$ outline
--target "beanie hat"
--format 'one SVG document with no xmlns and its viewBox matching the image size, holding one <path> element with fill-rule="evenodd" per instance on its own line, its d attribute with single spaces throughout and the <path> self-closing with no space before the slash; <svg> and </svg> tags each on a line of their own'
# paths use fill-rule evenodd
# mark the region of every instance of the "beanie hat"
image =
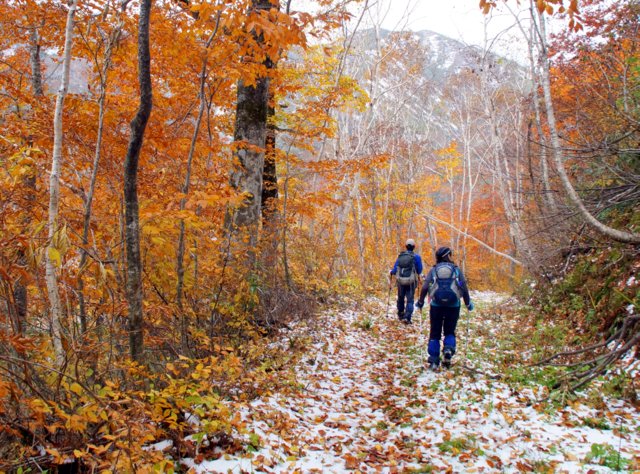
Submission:
<svg viewBox="0 0 640 474">
<path fill-rule="evenodd" d="M 448 247 L 442 247 L 438 248 L 435 255 L 438 260 L 441 260 L 451 254 L 451 249 Z"/>
</svg>

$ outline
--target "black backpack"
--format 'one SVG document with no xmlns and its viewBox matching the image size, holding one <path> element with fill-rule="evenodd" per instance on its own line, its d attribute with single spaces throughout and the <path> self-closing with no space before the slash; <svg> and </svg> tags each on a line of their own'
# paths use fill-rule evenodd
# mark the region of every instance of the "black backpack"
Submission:
<svg viewBox="0 0 640 474">
<path fill-rule="evenodd" d="M 433 302 L 440 306 L 455 306 L 459 302 L 461 290 L 458 280 L 458 272 L 455 266 L 451 263 L 446 262 L 442 262 L 434 265 L 434 275 L 430 289 L 430 296 Z"/>
<path fill-rule="evenodd" d="M 396 278 L 398 284 L 403 286 L 413 284 L 417 281 L 417 276 L 415 266 L 415 260 L 414 253 L 410 251 L 405 251 L 399 254 L 397 262 L 398 269 Z"/>
</svg>

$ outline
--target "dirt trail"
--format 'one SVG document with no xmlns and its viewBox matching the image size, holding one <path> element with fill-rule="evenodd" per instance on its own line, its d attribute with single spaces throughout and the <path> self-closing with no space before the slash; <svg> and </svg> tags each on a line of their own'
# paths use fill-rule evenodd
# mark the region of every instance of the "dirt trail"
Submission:
<svg viewBox="0 0 640 474">
<path fill-rule="evenodd" d="M 475 294 L 474 298 L 482 309 L 469 321 L 463 317 L 459 326 L 459 351 L 451 370 L 434 373 L 424 367 L 427 325 L 421 326 L 418 312 L 411 327 L 401 324 L 377 300 L 360 305 L 357 311 L 328 311 L 320 317 L 319 331 L 313 334 L 315 342 L 296 369 L 297 395 L 274 394 L 235 408 L 240 410 L 251 452 L 226 454 L 218 459 L 190 465 L 200 472 L 429 472 L 438 471 L 461 472 L 615 472 L 596 458 L 585 464 L 595 444 L 619 451 L 623 461 L 640 457 L 640 418 L 632 406 L 610 400 L 601 411 L 578 404 L 550 414 L 535 404 L 543 389 L 514 389 L 499 381 L 463 369 L 462 365 L 470 365 L 492 374 L 495 369 L 484 355 L 497 350 L 494 331 L 513 330 L 510 322 L 495 314 L 491 306 L 496 296 Z M 595 419 L 604 420 L 601 426 L 593 427 Z M 473 340 L 466 340 L 467 324 Z"/>
</svg>

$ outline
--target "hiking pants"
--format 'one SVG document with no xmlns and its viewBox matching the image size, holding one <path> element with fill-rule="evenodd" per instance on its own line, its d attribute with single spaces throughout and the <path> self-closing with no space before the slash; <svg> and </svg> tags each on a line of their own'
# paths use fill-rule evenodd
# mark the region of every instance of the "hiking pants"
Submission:
<svg viewBox="0 0 640 474">
<path fill-rule="evenodd" d="M 454 355 L 456 344 L 455 331 L 460 312 L 460 307 L 445 307 L 432 305 L 430 308 L 430 331 L 428 348 L 429 362 L 440 363 L 440 342 L 444 333 L 444 349 L 450 349 Z"/>
<path fill-rule="evenodd" d="M 415 283 L 408 285 L 398 285 L 398 293 L 397 304 L 398 316 L 400 320 L 404 320 L 411 321 L 411 317 L 413 312 L 414 306 L 414 297 L 416 285 Z M 406 306 L 405 303 L 405 298 L 406 300 Z"/>
</svg>

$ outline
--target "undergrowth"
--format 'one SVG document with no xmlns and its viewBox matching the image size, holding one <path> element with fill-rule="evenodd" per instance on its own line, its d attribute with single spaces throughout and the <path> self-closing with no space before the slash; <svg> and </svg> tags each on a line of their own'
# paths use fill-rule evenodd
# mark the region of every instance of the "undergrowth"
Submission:
<svg viewBox="0 0 640 474">
<path fill-rule="evenodd" d="M 51 360 L 50 348 L 17 341 L 23 346 L 13 345 L 38 364 L 13 364 L 15 382 L 0 381 L 0 468 L 2 472 L 55 470 L 58 466 L 72 459 L 81 471 L 140 472 L 172 472 L 178 468 L 176 459 L 215 455 L 216 450 L 239 451 L 246 449 L 244 428 L 229 406 L 229 401 L 242 403 L 269 391 L 294 391 L 300 389 L 292 369 L 309 344 L 304 331 L 284 341 L 279 330 L 311 315 L 315 306 L 313 298 L 250 278 L 235 299 L 221 298 L 212 311 L 216 317 L 201 317 L 210 327 L 190 332 L 188 341 L 180 347 L 161 342 L 160 333 L 150 331 L 145 361 L 141 364 L 133 363 L 108 339 L 91 341 L 91 353 L 69 349 L 65 369 L 55 371 L 46 360 Z M 152 449 L 153 444 L 164 440 L 171 441 L 171 446 L 163 450 Z M 173 318 L 164 318 L 167 330 L 177 332 Z M 111 357 L 95 357 L 91 354 L 111 354 Z"/>
</svg>

